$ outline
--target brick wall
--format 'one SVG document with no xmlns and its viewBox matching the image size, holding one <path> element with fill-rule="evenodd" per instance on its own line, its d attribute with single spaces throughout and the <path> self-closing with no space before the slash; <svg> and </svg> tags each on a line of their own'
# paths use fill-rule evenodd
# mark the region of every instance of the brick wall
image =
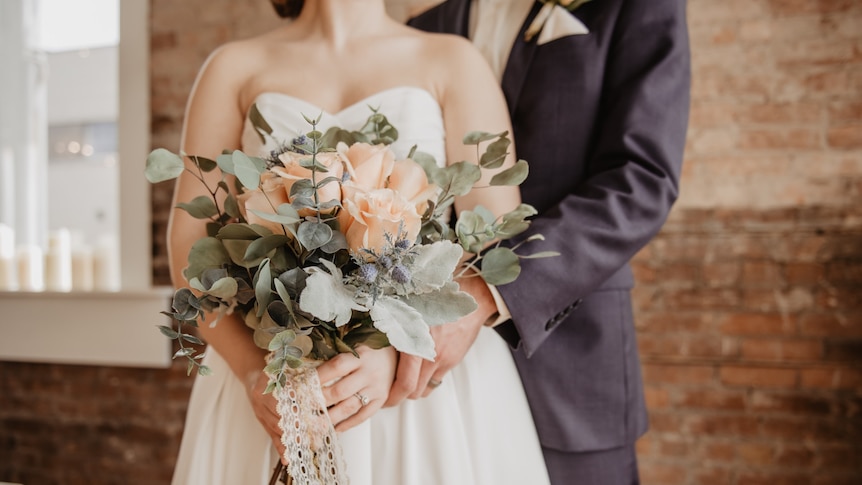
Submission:
<svg viewBox="0 0 862 485">
<path fill-rule="evenodd" d="M 652 427 L 637 446 L 645 485 L 855 484 L 862 481 L 862 203 L 862 2 L 854 0 L 688 0 L 694 76 L 691 122 L 681 198 L 660 236 L 636 256 L 636 312 Z M 0 480 L 38 484 L 167 484 L 177 450 L 191 381 L 180 368 L 153 370 L 11 363 L 0 363 Z M 153 146 L 178 147 L 182 113 L 194 75 L 210 50 L 227 39 L 249 36 L 276 23 L 265 0 L 152 0 L 152 88 Z M 154 187 L 155 279 L 167 284 L 164 236 L 171 187 Z M 392 10 L 402 16 L 410 1 L 397 0 Z"/>
</svg>

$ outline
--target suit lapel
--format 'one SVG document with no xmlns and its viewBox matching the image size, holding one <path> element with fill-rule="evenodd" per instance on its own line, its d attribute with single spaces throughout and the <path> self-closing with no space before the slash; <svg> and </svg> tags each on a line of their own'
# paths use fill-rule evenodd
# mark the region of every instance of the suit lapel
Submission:
<svg viewBox="0 0 862 485">
<path fill-rule="evenodd" d="M 537 47 L 537 35 L 529 43 L 524 40 L 526 30 L 541 9 L 543 3 L 536 1 L 524 22 L 514 43 L 504 70 L 501 84 L 509 108 L 510 116 L 514 117 L 514 112 L 524 84 Z M 467 20 L 469 19 L 469 0 L 465 2 L 468 6 L 466 10 Z"/>
</svg>

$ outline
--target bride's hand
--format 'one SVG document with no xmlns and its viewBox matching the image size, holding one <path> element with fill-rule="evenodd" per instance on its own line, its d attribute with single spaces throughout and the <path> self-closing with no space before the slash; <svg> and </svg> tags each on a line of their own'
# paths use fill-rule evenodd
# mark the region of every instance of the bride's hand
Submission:
<svg viewBox="0 0 862 485">
<path fill-rule="evenodd" d="M 444 379 L 446 373 L 461 362 L 476 338 L 483 325 L 492 314 L 497 311 L 496 304 L 486 284 L 480 277 L 469 277 L 458 280 L 462 290 L 472 294 L 478 305 L 477 310 L 455 322 L 436 326 L 430 329 L 434 341 L 437 355 L 434 361 L 425 360 L 415 356 L 402 354 L 399 360 L 396 379 L 384 406 L 396 406 L 406 398 L 415 399 L 428 396 Z"/>
<path fill-rule="evenodd" d="M 284 463 L 285 448 L 281 441 L 281 430 L 278 424 L 279 420 L 279 415 L 276 407 L 277 401 L 272 393 L 264 394 L 266 388 L 268 383 L 268 377 L 263 371 L 257 371 L 249 379 L 249 383 L 246 387 L 248 396 L 255 414 L 257 418 L 271 438 L 276 450 Z"/>
<path fill-rule="evenodd" d="M 317 369 L 323 388 L 323 393 L 328 409 L 329 415 L 337 431 L 343 432 L 365 421 L 381 408 L 387 397 L 394 378 L 398 358 L 395 350 L 391 346 L 375 350 L 365 346 L 359 346 L 356 350 L 360 358 L 348 353 L 343 353 L 324 363 Z M 367 398 L 367 402 L 363 405 L 362 397 Z"/>
</svg>

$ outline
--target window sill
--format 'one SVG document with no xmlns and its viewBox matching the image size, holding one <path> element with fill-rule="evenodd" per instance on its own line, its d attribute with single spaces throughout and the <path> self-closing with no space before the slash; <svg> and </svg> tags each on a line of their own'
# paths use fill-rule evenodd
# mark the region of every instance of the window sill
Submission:
<svg viewBox="0 0 862 485">
<path fill-rule="evenodd" d="M 171 290 L 167 286 L 140 291 L 61 293 L 51 292 L 0 292 L 0 360 L 51 363 L 165 368 L 171 363 L 170 341 L 155 328 L 159 324 L 170 325 L 170 319 L 158 312 L 169 309 Z"/>
</svg>

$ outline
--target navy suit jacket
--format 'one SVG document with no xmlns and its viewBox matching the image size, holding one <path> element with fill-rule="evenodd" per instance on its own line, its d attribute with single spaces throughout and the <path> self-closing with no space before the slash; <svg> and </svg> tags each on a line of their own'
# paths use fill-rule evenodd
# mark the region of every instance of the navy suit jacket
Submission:
<svg viewBox="0 0 862 485">
<path fill-rule="evenodd" d="M 562 256 L 523 261 L 519 279 L 498 288 L 512 314 L 512 321 L 497 327 L 512 347 L 543 446 L 573 452 L 607 449 L 633 443 L 646 430 L 647 422 L 630 295 L 633 277 L 627 261 L 659 231 L 676 199 L 689 112 L 690 62 L 684 0 L 592 0 L 572 13 L 588 27 L 590 34 L 564 37 L 541 45 L 524 41 L 524 32 L 543 4 L 536 2 L 516 39 L 503 75 L 502 86 L 511 113 L 516 154 L 530 163 L 530 176 L 521 187 L 523 200 L 540 211 L 524 237 L 540 232 L 547 240 L 524 245 L 523 252 L 555 250 Z M 449 0 L 409 21 L 414 28 L 467 36 L 470 0 Z"/>
</svg>

